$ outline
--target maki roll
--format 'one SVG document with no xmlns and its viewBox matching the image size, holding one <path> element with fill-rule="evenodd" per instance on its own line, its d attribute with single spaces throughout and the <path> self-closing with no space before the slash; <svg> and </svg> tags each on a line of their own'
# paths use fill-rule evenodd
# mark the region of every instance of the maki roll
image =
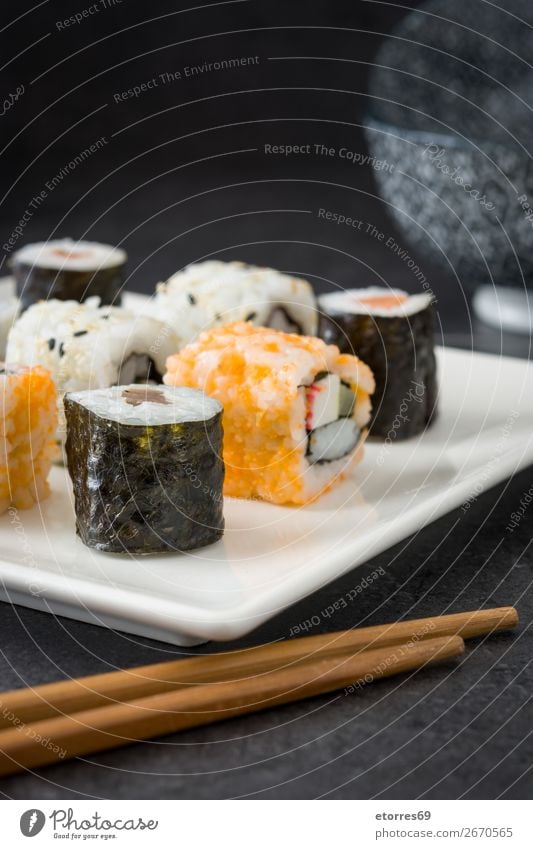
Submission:
<svg viewBox="0 0 533 849">
<path fill-rule="evenodd" d="M 4 512 L 10 507 L 21 509 L 28 508 L 49 494 L 47 479 L 52 463 L 56 456 L 55 432 L 57 424 L 56 390 L 50 373 L 41 367 L 29 368 L 18 365 L 0 365 L 0 512 Z"/>
<path fill-rule="evenodd" d="M 62 239 L 26 245 L 12 256 L 11 265 L 16 282 L 17 292 L 23 310 L 41 300 L 53 299 L 84 301 L 91 296 L 98 296 L 103 304 L 119 304 L 124 280 L 125 265 L 127 257 L 124 250 L 109 245 L 93 242 Z"/>
<path fill-rule="evenodd" d="M 226 467 L 225 495 L 243 498 L 258 498 L 281 504 L 303 504 L 313 500 L 343 477 L 362 456 L 362 445 L 371 408 L 369 396 L 374 387 L 373 377 L 368 367 L 354 356 L 340 353 L 336 346 L 326 344 L 320 339 L 256 327 L 250 323 L 238 322 L 202 332 L 198 340 L 168 359 L 165 384 L 197 387 L 218 399 L 224 407 L 224 459 Z"/>
<path fill-rule="evenodd" d="M 167 356 L 177 350 L 177 341 L 172 330 L 153 318 L 135 313 L 120 307 L 99 306 L 99 298 L 93 298 L 83 304 L 72 301 L 50 300 L 32 306 L 16 321 L 8 336 L 7 359 L 31 365 L 39 363 L 49 369 L 56 383 L 60 397 L 66 392 L 137 382 L 161 382 Z"/>
<path fill-rule="evenodd" d="M 181 387 L 134 385 L 69 393 L 65 398 L 67 429 L 66 454 L 74 491 L 77 533 L 85 545 L 105 552 L 144 554 L 167 551 L 184 551 L 213 543 L 222 536 L 224 526 L 222 495 L 223 478 L 221 404 L 199 391 Z"/>
<path fill-rule="evenodd" d="M 215 326 L 239 320 L 298 334 L 316 335 L 317 319 L 315 296 L 310 283 L 303 279 L 292 277 L 270 268 L 263 268 L 236 262 L 207 261 L 189 266 L 175 274 L 166 282 L 158 285 L 150 310 L 154 316 L 170 323 L 179 335 L 182 346 L 194 340 L 200 332 Z"/>
<path fill-rule="evenodd" d="M 436 412 L 437 396 L 436 361 L 434 349 L 434 312 L 433 299 L 430 294 L 409 295 L 401 290 L 375 287 L 365 289 L 342 291 L 319 296 L 319 335 L 328 343 L 336 343 L 342 351 L 355 353 L 368 363 L 374 374 L 376 385 L 370 429 L 370 436 L 386 439 L 404 439 L 421 433 L 431 421 Z"/>
</svg>

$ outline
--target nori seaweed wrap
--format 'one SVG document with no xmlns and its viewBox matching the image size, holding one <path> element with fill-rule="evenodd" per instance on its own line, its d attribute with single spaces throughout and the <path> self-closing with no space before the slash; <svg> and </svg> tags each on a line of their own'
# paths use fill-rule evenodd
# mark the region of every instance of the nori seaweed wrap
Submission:
<svg viewBox="0 0 533 849">
<path fill-rule="evenodd" d="M 185 551 L 214 543 L 222 536 L 224 527 L 222 492 L 224 469 L 222 457 L 222 405 L 200 391 L 183 387 L 133 385 L 69 393 L 65 398 L 67 429 L 66 454 L 74 491 L 77 533 L 87 546 L 106 552 L 144 554 L 167 551 Z"/>
<path fill-rule="evenodd" d="M 51 299 L 83 301 L 92 296 L 98 296 L 102 304 L 120 304 L 125 274 L 126 253 L 121 249 L 98 243 L 63 239 L 27 245 L 13 255 L 10 263 L 16 282 L 16 290 L 23 310 L 39 301 Z"/>
<path fill-rule="evenodd" d="M 376 288 L 344 291 L 322 295 L 319 299 L 319 334 L 326 342 L 337 344 L 342 352 L 354 353 L 370 367 L 374 374 L 376 385 L 369 436 L 400 441 L 419 434 L 428 426 L 436 412 L 437 394 L 436 363 L 434 348 L 434 310 L 432 297 L 428 294 L 410 296 L 400 290 Z"/>
<path fill-rule="evenodd" d="M 271 268 L 251 265 L 237 261 L 208 260 L 189 265 L 172 275 L 166 282 L 157 284 L 155 296 L 147 305 L 147 311 L 156 318 L 170 324 L 180 339 L 180 348 L 196 340 L 200 333 L 215 327 L 238 321 L 251 321 L 255 326 L 267 327 L 285 332 L 311 336 L 316 336 L 317 328 L 316 298 L 311 284 L 305 279 L 294 277 Z"/>
</svg>

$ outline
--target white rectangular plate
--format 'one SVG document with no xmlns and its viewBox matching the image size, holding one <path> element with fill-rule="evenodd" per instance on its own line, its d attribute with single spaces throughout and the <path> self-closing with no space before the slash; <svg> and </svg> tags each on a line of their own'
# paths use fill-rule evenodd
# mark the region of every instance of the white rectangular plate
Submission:
<svg viewBox="0 0 533 849">
<path fill-rule="evenodd" d="M 223 541 L 193 553 L 135 557 L 102 554 L 86 548 L 75 536 L 71 489 L 65 468 L 54 468 L 51 476 L 52 496 L 34 509 L 0 517 L 0 576 L 3 600 L 179 645 L 240 637 L 296 601 L 392 545 L 457 506 L 533 462 L 533 372 L 528 362 L 450 349 L 438 349 L 440 393 L 438 419 L 421 437 L 398 443 L 367 443 L 364 460 L 348 480 L 307 508 L 293 508 L 229 499 L 225 503 L 226 529 Z"/>
</svg>

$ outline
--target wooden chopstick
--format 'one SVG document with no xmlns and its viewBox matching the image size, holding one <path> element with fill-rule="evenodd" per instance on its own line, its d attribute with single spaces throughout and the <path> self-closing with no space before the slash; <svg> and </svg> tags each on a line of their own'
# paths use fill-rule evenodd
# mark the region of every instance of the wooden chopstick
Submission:
<svg viewBox="0 0 533 849">
<path fill-rule="evenodd" d="M 237 682 L 213 683 L 202 686 L 180 687 L 169 692 L 155 694 L 131 703 L 118 703 L 45 720 L 0 732 L 0 775 L 7 775 L 29 768 L 39 767 L 78 756 L 87 755 L 190 728 L 254 712 L 397 674 L 458 656 L 464 651 L 464 642 L 458 635 L 441 638 L 422 640 L 363 651 L 354 656 L 352 652 L 303 661 L 293 666 L 274 670 L 259 677 L 245 678 Z"/>
<path fill-rule="evenodd" d="M 192 684 L 240 680 L 244 677 L 256 677 L 283 666 L 288 667 L 301 661 L 347 650 L 354 652 L 382 647 L 410 641 L 454 635 L 459 635 L 465 639 L 515 627 L 518 623 L 518 612 L 510 606 L 398 622 L 289 640 L 248 649 L 164 662 L 123 670 L 0 693 L 0 728 L 12 728 L 15 724 L 31 722 L 60 715 L 171 691 Z"/>
</svg>

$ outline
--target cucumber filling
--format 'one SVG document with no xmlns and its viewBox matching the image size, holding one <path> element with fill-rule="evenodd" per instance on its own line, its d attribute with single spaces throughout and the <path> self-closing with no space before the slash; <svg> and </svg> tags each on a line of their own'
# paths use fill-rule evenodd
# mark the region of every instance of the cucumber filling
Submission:
<svg viewBox="0 0 533 849">
<path fill-rule="evenodd" d="M 313 383 L 306 387 L 306 427 L 308 434 L 307 456 L 310 463 L 328 462 L 339 459 L 352 451 L 360 438 L 360 429 L 352 419 L 355 403 L 355 395 L 351 388 L 336 375 L 326 372 L 317 374 Z"/>
</svg>

